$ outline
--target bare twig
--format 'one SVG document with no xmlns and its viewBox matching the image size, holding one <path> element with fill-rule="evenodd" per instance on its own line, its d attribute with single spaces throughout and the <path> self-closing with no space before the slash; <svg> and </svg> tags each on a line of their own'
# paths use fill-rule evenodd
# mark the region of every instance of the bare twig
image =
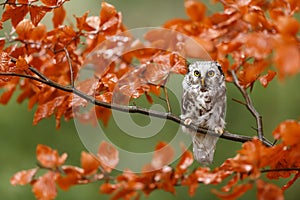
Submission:
<svg viewBox="0 0 300 200">
<path fill-rule="evenodd" d="M 280 168 L 278 169 L 263 169 L 259 172 L 264 173 L 273 172 L 288 171 L 296 171 L 300 172 L 300 168 Z"/>
<path fill-rule="evenodd" d="M 246 102 L 246 105 L 245 105 L 252 115 L 255 117 L 257 126 L 257 131 L 258 137 L 262 142 L 264 137 L 263 133 L 263 130 L 262 117 L 257 111 L 254 107 L 251 99 L 249 95 L 245 89 L 241 86 L 236 75 L 235 71 L 233 70 L 229 71 L 231 72 L 233 78 L 233 82 L 234 84 L 239 90 L 243 96 Z"/>
<path fill-rule="evenodd" d="M 166 87 L 164 86 L 162 86 L 164 91 L 165 96 L 165 100 L 167 105 L 168 112 L 171 113 L 171 108 L 169 100 L 168 92 Z"/>
<path fill-rule="evenodd" d="M 183 126 L 185 126 L 195 130 L 200 133 L 214 135 L 221 138 L 233 141 L 240 142 L 245 142 L 250 141 L 254 138 L 252 137 L 234 134 L 226 131 L 221 135 L 215 133 L 214 131 L 205 129 L 197 126 L 196 124 L 186 125 L 184 124 L 184 120 L 181 120 L 180 117 L 172 113 L 166 113 L 158 111 L 152 110 L 137 106 L 128 106 L 113 104 L 108 103 L 97 100 L 92 96 L 88 95 L 77 89 L 73 87 L 63 85 L 55 82 L 49 79 L 39 78 L 25 74 L 9 73 L 0 72 L 0 76 L 14 76 L 26 78 L 31 79 L 63 91 L 76 94 L 78 96 L 95 105 L 115 110 L 123 112 L 136 113 L 142 114 L 164 119 L 167 119 Z M 262 143 L 267 146 L 272 146 L 272 143 L 267 140 L 268 139 L 263 138 Z M 35 73 L 40 77 L 44 77 L 41 73 L 36 70 Z"/>
<path fill-rule="evenodd" d="M 69 66 L 70 72 L 70 77 L 71 87 L 74 88 L 74 73 L 73 68 L 72 61 L 70 57 L 69 53 L 66 47 L 64 47 L 64 49 L 66 56 Z"/>
</svg>

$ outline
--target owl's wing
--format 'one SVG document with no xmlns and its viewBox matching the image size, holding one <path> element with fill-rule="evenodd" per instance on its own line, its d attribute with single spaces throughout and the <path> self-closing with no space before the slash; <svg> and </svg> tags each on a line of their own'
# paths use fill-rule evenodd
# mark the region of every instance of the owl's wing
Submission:
<svg viewBox="0 0 300 200">
<path fill-rule="evenodd" d="M 195 159 L 199 162 L 205 165 L 208 165 L 212 163 L 213 162 L 214 154 L 216 146 L 216 143 L 219 137 L 211 136 L 213 135 L 195 133 L 192 137 L 193 143 L 193 151 Z"/>
</svg>

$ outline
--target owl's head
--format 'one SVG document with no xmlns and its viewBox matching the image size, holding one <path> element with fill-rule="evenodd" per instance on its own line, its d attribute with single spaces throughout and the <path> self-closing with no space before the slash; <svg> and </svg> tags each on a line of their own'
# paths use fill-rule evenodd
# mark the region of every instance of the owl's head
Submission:
<svg viewBox="0 0 300 200">
<path fill-rule="evenodd" d="M 188 67 L 188 72 L 183 83 L 183 87 L 191 87 L 198 88 L 203 92 L 219 86 L 224 83 L 225 77 L 224 79 L 224 74 L 222 70 L 221 66 L 218 62 L 214 61 L 198 61 L 191 63 Z"/>
</svg>

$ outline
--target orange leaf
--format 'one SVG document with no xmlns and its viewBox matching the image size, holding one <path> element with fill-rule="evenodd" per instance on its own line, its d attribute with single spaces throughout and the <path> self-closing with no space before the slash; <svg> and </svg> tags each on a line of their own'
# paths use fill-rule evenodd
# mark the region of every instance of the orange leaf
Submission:
<svg viewBox="0 0 300 200">
<path fill-rule="evenodd" d="M 97 30 L 99 27 L 100 18 L 95 16 L 90 19 L 94 19 L 94 23 L 92 24 L 95 26 L 91 26 L 88 22 L 88 12 L 86 12 L 83 16 L 79 17 L 76 17 L 76 21 L 77 23 L 76 25 L 79 30 L 92 31 Z M 97 28 L 96 26 L 97 23 Z"/>
<path fill-rule="evenodd" d="M 21 70 L 25 70 L 29 68 L 27 67 L 29 67 L 27 61 L 22 57 L 20 55 L 16 63 L 16 65 L 17 69 Z"/>
<path fill-rule="evenodd" d="M 100 188 L 100 192 L 104 194 L 112 194 L 117 188 L 117 186 L 109 183 L 105 183 L 101 185 Z"/>
<path fill-rule="evenodd" d="M 110 4 L 105 2 L 106 1 L 102 1 L 101 6 L 100 17 L 101 25 L 102 25 L 108 21 L 113 17 L 117 15 L 117 12 L 114 6 Z"/>
<path fill-rule="evenodd" d="M 36 26 L 37 26 L 42 19 L 46 14 L 46 13 L 51 11 L 52 9 L 47 7 L 41 6 L 39 6 L 31 5 L 29 8 L 30 17 L 31 21 L 35 27 Z"/>
<path fill-rule="evenodd" d="M 176 167 L 176 171 L 178 171 L 182 173 L 186 171 L 189 166 L 194 162 L 193 154 L 183 146 L 183 143 L 181 146 L 183 153 L 181 156 L 180 160 Z"/>
<path fill-rule="evenodd" d="M 56 6 L 60 5 L 65 1 L 57 0 L 41 0 L 42 3 L 50 7 L 52 6 Z"/>
<path fill-rule="evenodd" d="M 222 199 L 227 200 L 231 200 L 236 199 L 241 196 L 250 189 L 252 188 L 252 184 L 250 183 L 245 183 L 247 184 L 238 185 L 235 187 L 234 187 L 232 192 L 230 193 L 219 193 L 217 190 L 213 189 L 212 192 L 216 194 L 216 196 Z"/>
<path fill-rule="evenodd" d="M 272 81 L 276 74 L 277 73 L 271 70 L 268 70 L 268 73 L 265 75 L 260 77 L 259 80 L 262 85 L 262 86 L 266 88 L 269 83 L 270 82 Z"/>
<path fill-rule="evenodd" d="M 16 185 L 25 185 L 29 183 L 33 180 L 33 178 L 37 172 L 38 170 L 38 168 L 33 168 L 35 169 L 25 170 L 21 171 L 16 173 L 10 180 L 10 183 L 15 186 Z"/>
<path fill-rule="evenodd" d="M 107 126 L 112 112 L 111 109 L 106 108 L 98 106 L 96 106 L 95 109 L 96 115 L 98 119 L 102 119 L 100 120 L 102 121 L 104 126 Z M 98 96 L 97 96 L 98 98 L 96 99 L 101 100 L 109 100 L 107 99 L 103 99 L 106 98 L 105 94 Z M 99 98 L 100 97 L 102 98 Z"/>
<path fill-rule="evenodd" d="M 151 166 L 156 170 L 158 170 L 165 166 L 170 164 L 173 158 L 175 153 L 174 150 L 171 146 L 164 142 L 159 142 L 156 146 L 151 163 Z"/>
<path fill-rule="evenodd" d="M 117 149 L 112 145 L 105 141 L 102 141 L 100 144 L 97 154 L 102 166 L 106 172 L 111 172 L 117 165 L 119 161 L 119 153 Z"/>
<path fill-rule="evenodd" d="M 63 6 L 61 6 L 59 7 L 54 9 L 53 13 L 53 17 L 52 20 L 54 28 L 56 28 L 63 24 L 63 22 L 66 16 L 66 12 Z"/>
<path fill-rule="evenodd" d="M 56 182 L 59 186 L 60 188 L 64 190 L 68 190 L 71 186 L 78 184 L 78 183 L 82 176 L 83 170 L 79 168 L 71 166 L 63 166 L 62 168 L 64 172 L 64 175 L 59 174 L 56 180 Z"/>
<path fill-rule="evenodd" d="M 275 58 L 274 56 L 274 61 L 276 64 L 277 69 L 278 67 L 279 73 L 279 78 L 283 78 L 286 75 L 293 75 L 299 72 L 300 70 L 300 64 L 299 66 L 300 60 L 300 52 L 298 47 L 297 44 L 286 44 L 284 45 L 278 45 L 278 47 L 276 49 Z"/>
<path fill-rule="evenodd" d="M 287 184 L 285 184 L 282 188 L 283 191 L 287 190 L 292 184 L 294 184 L 295 181 L 299 178 L 300 178 L 300 171 L 298 171 L 297 174 L 295 174 L 294 178 L 290 180 Z"/>
<path fill-rule="evenodd" d="M 5 45 L 5 40 L 7 39 L 3 38 L 0 38 L 0 50 L 2 50 L 3 49 Z M 0 30 L 1 28 L 1 21 L 0 23 Z"/>
<path fill-rule="evenodd" d="M 14 84 L 8 84 L 6 85 L 7 89 L 7 90 L 3 92 L 0 98 L 0 103 L 5 105 L 6 104 L 8 103 L 14 93 L 14 92 L 16 89 L 16 85 Z M 14 79 L 18 81 L 20 79 Z"/>
<path fill-rule="evenodd" d="M 57 191 L 55 183 L 56 173 L 51 171 L 48 171 L 47 173 L 37 179 L 37 181 L 33 183 L 32 191 L 37 199 L 45 200 L 49 200 L 54 199 L 57 195 Z"/>
<path fill-rule="evenodd" d="M 39 144 L 37 147 L 36 151 L 37 159 L 42 166 L 48 168 L 55 168 L 62 165 L 65 161 L 67 158 L 67 154 L 65 153 L 60 156 L 59 156 L 57 151 L 50 148 L 50 147 L 43 145 Z"/>
<path fill-rule="evenodd" d="M 281 33 L 293 36 L 297 34 L 300 28 L 300 24 L 297 19 L 294 18 L 289 16 L 281 16 L 277 18 L 277 22 L 276 23 L 277 27 Z"/>
<path fill-rule="evenodd" d="M 11 5 L 6 4 L 5 6 L 5 10 L 3 14 L 2 13 L 2 17 L 1 21 L 3 21 L 3 22 L 9 19 L 11 19 L 11 22 L 14 28 L 15 27 L 19 24 L 19 22 L 23 20 L 26 15 L 28 11 L 28 6 L 26 5 L 17 6 Z"/>
<path fill-rule="evenodd" d="M 117 74 L 109 73 L 105 75 L 101 80 L 105 87 L 107 87 L 110 92 L 112 92 L 113 91 L 116 84 L 118 80 L 117 76 L 115 75 Z"/>
<path fill-rule="evenodd" d="M 21 40 L 25 40 L 30 39 L 31 35 L 31 33 L 34 27 L 32 23 L 27 19 L 25 19 L 19 23 L 16 28 L 16 33 L 18 34 L 18 38 Z"/>
<path fill-rule="evenodd" d="M 204 19 L 206 10 L 206 6 L 202 3 L 195 0 L 186 0 L 184 4 L 186 11 L 187 14 L 191 20 L 196 21 L 202 21 Z"/>
<path fill-rule="evenodd" d="M 283 191 L 277 186 L 273 184 L 267 183 L 266 183 L 262 180 L 258 179 L 256 182 L 257 186 L 257 199 L 260 200 L 270 199 L 275 200 L 284 200 L 284 198 Z"/>
<path fill-rule="evenodd" d="M 34 115 L 33 124 L 35 125 L 41 120 L 52 115 L 55 111 L 55 109 L 61 105 L 62 105 L 65 100 L 66 97 L 64 96 L 59 96 L 55 98 L 54 99 L 43 104 L 39 105 Z"/>
<path fill-rule="evenodd" d="M 95 173 L 98 169 L 98 168 L 100 165 L 100 161 L 92 154 L 86 152 L 82 152 L 81 155 L 81 165 L 84 170 L 84 174 L 87 175 Z"/>
<path fill-rule="evenodd" d="M 286 145 L 296 145 L 300 143 L 300 139 L 299 135 L 300 129 L 300 124 L 298 121 L 292 120 L 286 120 L 278 125 L 276 129 L 272 133 L 275 139 L 279 139 L 281 138 Z"/>
<path fill-rule="evenodd" d="M 40 40 L 44 39 L 47 33 L 46 26 L 43 24 L 39 24 L 38 26 L 34 28 L 31 34 L 31 39 L 36 41 L 40 41 Z"/>
</svg>

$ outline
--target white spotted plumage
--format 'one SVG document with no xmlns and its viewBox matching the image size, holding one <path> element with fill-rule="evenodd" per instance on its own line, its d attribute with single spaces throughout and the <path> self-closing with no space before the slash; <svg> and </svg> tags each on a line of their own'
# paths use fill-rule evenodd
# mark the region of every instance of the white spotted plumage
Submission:
<svg viewBox="0 0 300 200">
<path fill-rule="evenodd" d="M 219 63 L 214 61 L 198 61 L 188 65 L 188 73 L 186 74 L 182 83 L 183 89 L 181 112 L 181 117 L 184 121 L 184 123 L 188 125 L 192 123 L 200 127 L 212 130 L 219 134 L 222 134 L 225 127 L 226 97 L 226 93 L 225 78 Z M 214 155 L 216 144 L 218 137 L 206 134 L 197 133 L 196 131 L 183 126 L 183 131 L 190 134 L 192 136 L 193 144 L 193 151 L 195 159 L 201 163 L 207 165 L 212 163 Z"/>
</svg>

